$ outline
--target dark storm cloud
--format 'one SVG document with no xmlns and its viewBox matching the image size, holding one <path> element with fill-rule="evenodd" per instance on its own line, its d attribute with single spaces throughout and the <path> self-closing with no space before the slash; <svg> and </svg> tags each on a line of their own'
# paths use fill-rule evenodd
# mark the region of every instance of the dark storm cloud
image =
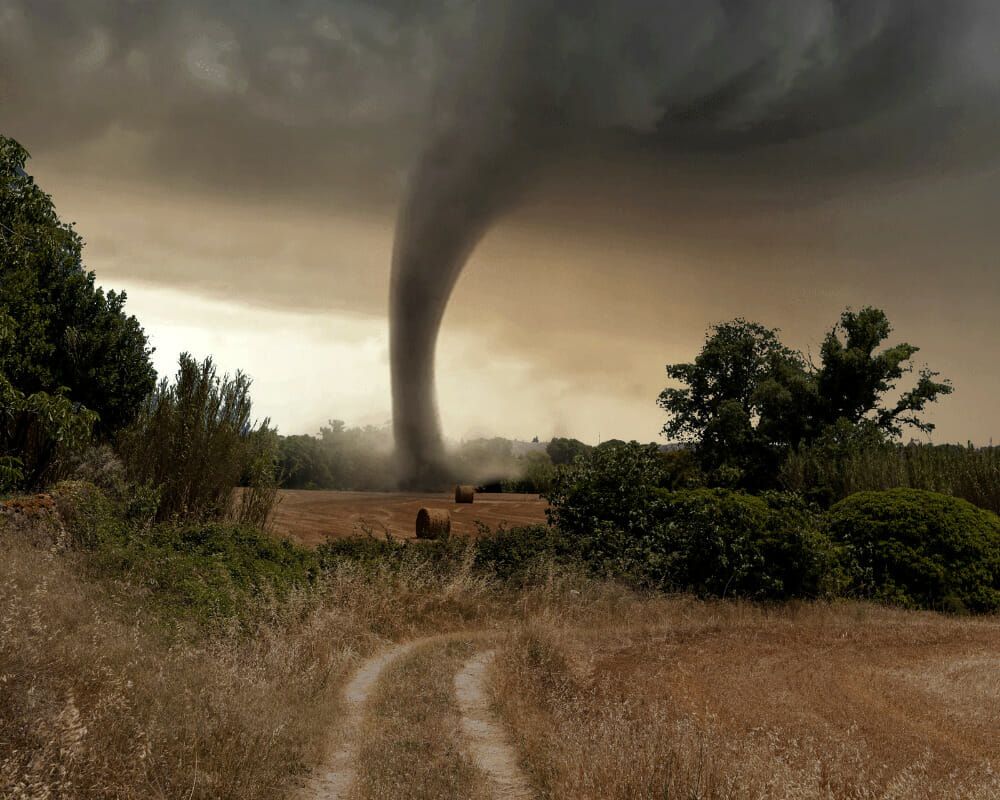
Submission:
<svg viewBox="0 0 1000 800">
<path fill-rule="evenodd" d="M 908 146 L 896 113 L 915 114 L 926 129 L 939 124 L 926 114 L 958 99 L 941 96 L 953 71 L 955 46 L 965 44 L 969 24 L 980 22 L 984 0 L 956 0 L 944 8 L 938 0 L 658 0 L 607 3 L 600 0 L 512 0 L 480 6 L 474 46 L 467 59 L 459 59 L 441 87 L 428 141 L 413 172 L 399 220 L 394 257 L 390 306 L 395 433 L 405 475 L 418 482 L 434 483 L 441 470 L 442 446 L 434 394 L 434 349 L 447 301 L 469 254 L 500 213 L 514 205 L 535 173 L 574 146 L 620 132 L 676 155 L 677 150 L 718 149 L 741 152 L 763 145 L 777 145 L 872 121 L 891 129 L 894 154 L 926 148 L 926 130 L 915 129 Z M 869 128 L 865 138 L 884 148 L 884 137 Z M 861 169 L 857 155 L 847 168 Z"/>
<path fill-rule="evenodd" d="M 360 191 L 393 198 L 420 145 L 425 128 L 456 116 L 466 124 L 502 127 L 501 117 L 542 127 L 556 125 L 571 142 L 588 139 L 595 131 L 660 132 L 642 142 L 694 142 L 732 148 L 877 116 L 887 100 L 937 108 L 951 124 L 967 124 L 977 99 L 968 95 L 972 77 L 996 77 L 994 40 L 980 36 L 979 56 L 969 57 L 965 30 L 997 30 L 991 3 L 972 1 L 825 0 L 624 0 L 521 0 L 474 3 L 467 0 L 296 0 L 281 3 L 210 0 L 0 0 L 0 124 L 33 148 L 75 147 L 116 127 L 147 137 L 151 161 L 144 168 L 204 182 L 270 190 L 286 185 L 320 189 L 334 180 L 346 195 Z"/>
<path fill-rule="evenodd" d="M 412 156 L 433 77 L 466 19 L 460 10 L 451 13 L 446 2 L 311 2 L 307 0 L 280 3 L 117 0 L 78 2 L 47 0 L 0 0 L 0 120 L 6 134 L 17 133 L 30 148 L 74 146 L 116 127 L 147 137 L 151 157 L 146 169 L 199 176 L 204 183 L 271 188 L 277 185 L 321 183 L 342 177 L 357 185 L 396 180 Z"/>
<path fill-rule="evenodd" d="M 994 0 L 288 0 L 0 0 L 0 132 L 19 138 L 34 154 L 63 152 L 64 164 L 92 158 L 92 169 L 145 180 L 159 191 L 169 179 L 238 198 L 250 193 L 278 202 L 290 197 L 340 203 L 395 203 L 409 174 L 395 255 L 394 311 L 407 307 L 410 326 L 393 329 L 394 342 L 411 342 L 409 387 L 423 386 L 413 407 L 418 418 L 433 418 L 433 347 L 444 306 L 467 256 L 499 215 L 516 206 L 535 181 L 553 169 L 586 171 L 595 163 L 645 158 L 643 179 L 673 178 L 687 214 L 714 221 L 712 202 L 757 181 L 788 187 L 861 176 L 870 183 L 904 172 L 938 173 L 995 158 L 997 145 L 1000 7 Z M 785 188 L 786 202 L 802 202 L 800 191 Z"/>
</svg>

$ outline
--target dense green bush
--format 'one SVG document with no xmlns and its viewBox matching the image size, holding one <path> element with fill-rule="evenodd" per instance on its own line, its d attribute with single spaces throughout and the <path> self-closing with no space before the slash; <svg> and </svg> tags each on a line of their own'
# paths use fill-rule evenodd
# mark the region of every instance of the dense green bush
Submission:
<svg viewBox="0 0 1000 800">
<path fill-rule="evenodd" d="M 525 582 L 537 568 L 555 563 L 564 564 L 577 560 L 578 554 L 572 542 L 560 530 L 544 525 L 534 525 L 508 528 L 502 526 L 495 530 L 484 529 L 474 541 L 476 568 L 504 581 Z"/>
<path fill-rule="evenodd" d="M 628 534 L 647 532 L 656 525 L 658 500 L 657 491 L 663 477 L 663 462 L 658 447 L 633 442 L 617 448 L 598 448 L 588 455 L 578 457 L 571 465 L 560 468 L 555 475 L 551 490 L 545 494 L 551 507 L 547 513 L 550 521 L 564 531 L 579 536 L 591 536 L 599 529 L 613 528 Z"/>
<path fill-rule="evenodd" d="M 1000 607 L 1000 517 L 960 499 L 916 489 L 894 489 L 890 491 L 857 493 L 835 504 L 828 513 L 827 524 L 831 537 L 849 547 L 849 562 L 853 593 L 907 606 L 948 610 L 992 611 Z"/>
<path fill-rule="evenodd" d="M 662 492 L 661 525 L 643 541 L 643 554 L 639 567 L 657 582 L 711 596 L 737 596 L 758 599 L 819 596 L 835 590 L 838 563 L 835 552 L 820 529 L 819 516 L 795 496 L 778 493 L 753 496 L 725 489 Z"/>
<path fill-rule="evenodd" d="M 90 442 L 93 427 L 98 419 L 95 413 L 74 403 L 62 393 L 51 395 L 43 391 L 27 395 L 14 387 L 0 371 L 0 494 L 17 489 L 28 491 L 41 488 L 67 476 L 72 459 Z"/>
<path fill-rule="evenodd" d="M 681 589 L 690 589 L 704 595 L 760 598 L 809 597 L 835 592 L 839 573 L 836 553 L 821 530 L 818 513 L 794 495 L 770 492 L 758 497 L 723 489 L 666 490 L 660 486 L 677 478 L 664 468 L 664 460 L 657 447 L 632 444 L 597 450 L 558 472 L 552 489 L 547 496 L 551 504 L 549 519 L 564 537 L 563 552 L 579 559 L 594 572 Z"/>
</svg>

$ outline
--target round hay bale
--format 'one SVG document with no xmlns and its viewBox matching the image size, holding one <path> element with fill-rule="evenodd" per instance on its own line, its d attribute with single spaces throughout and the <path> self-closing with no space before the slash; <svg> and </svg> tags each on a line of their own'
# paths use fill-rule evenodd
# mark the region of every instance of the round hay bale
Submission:
<svg viewBox="0 0 1000 800">
<path fill-rule="evenodd" d="M 476 491 L 476 487 L 471 485 L 457 485 L 455 488 L 455 503 L 473 503 Z"/>
<path fill-rule="evenodd" d="M 421 538 L 447 538 L 450 533 L 450 516 L 447 510 L 421 508 L 418 512 L 416 520 L 416 537 Z"/>
</svg>

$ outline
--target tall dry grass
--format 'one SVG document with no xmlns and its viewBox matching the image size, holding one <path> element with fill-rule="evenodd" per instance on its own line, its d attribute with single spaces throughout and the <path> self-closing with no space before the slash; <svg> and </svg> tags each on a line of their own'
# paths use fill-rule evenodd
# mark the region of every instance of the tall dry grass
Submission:
<svg viewBox="0 0 1000 800">
<path fill-rule="evenodd" d="M 583 629 L 554 616 L 524 624 L 503 652 L 493 673 L 496 700 L 517 740 L 526 767 L 545 798 L 709 800 L 759 798 L 790 800 L 989 800 L 1000 797 L 1000 778 L 992 767 L 1000 757 L 1000 624 L 995 618 L 971 621 L 860 606 L 796 606 L 774 611 L 735 604 L 703 604 L 682 600 L 645 605 L 639 618 L 627 610 Z"/>
<path fill-rule="evenodd" d="M 996 618 L 962 619 L 849 604 L 766 607 L 640 594 L 548 564 L 536 564 L 515 590 L 475 571 L 472 550 L 446 568 L 427 559 L 334 562 L 318 586 L 281 602 L 262 599 L 252 614 L 210 630 L 188 629 L 146 609 L 148 588 L 124 575 L 87 581 L 86 554 L 67 549 L 72 539 L 43 508 L 15 523 L 0 516 L 0 798 L 277 798 L 293 796 L 323 752 L 340 716 L 339 689 L 361 659 L 389 642 L 446 631 L 463 632 L 461 641 L 403 660 L 380 681 L 362 749 L 362 792 L 369 796 L 407 796 L 408 786 L 423 785 L 425 796 L 474 796 L 475 776 L 456 745 L 452 680 L 473 629 L 509 633 L 493 672 L 495 698 L 541 796 L 551 798 L 887 800 L 990 800 L 1000 797 L 1000 784 L 990 765 L 1000 759 L 1000 622 Z"/>
<path fill-rule="evenodd" d="M 278 798 L 291 795 L 309 767 L 320 762 L 328 733 L 339 717 L 339 688 L 358 660 L 388 641 L 425 632 L 488 623 L 506 608 L 494 589 L 460 569 L 450 576 L 434 575 L 420 564 L 380 575 L 347 563 L 332 570 L 321 588 L 280 603 L 262 601 L 250 636 L 243 622 L 202 634 L 173 628 L 145 612 L 142 597 L 126 580 L 87 582 L 82 554 L 64 549 L 65 536 L 48 516 L 14 522 L 0 517 L 0 798 Z"/>
</svg>

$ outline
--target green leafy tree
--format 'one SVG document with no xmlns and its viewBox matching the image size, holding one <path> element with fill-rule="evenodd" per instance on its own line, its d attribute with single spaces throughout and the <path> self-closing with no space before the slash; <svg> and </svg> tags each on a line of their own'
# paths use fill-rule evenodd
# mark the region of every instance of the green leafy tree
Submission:
<svg viewBox="0 0 1000 800">
<path fill-rule="evenodd" d="M 546 446 L 546 452 L 549 456 L 553 464 L 557 466 L 572 463 L 577 456 L 586 455 L 591 451 L 591 447 L 576 439 L 570 438 L 554 437 Z"/>
<path fill-rule="evenodd" d="M 282 486 L 292 489 L 307 489 L 330 488 L 334 485 L 323 446 L 319 439 L 308 435 L 293 435 L 280 438 L 279 447 L 279 463 Z"/>
<path fill-rule="evenodd" d="M 100 416 L 96 428 L 102 434 L 114 433 L 133 420 L 145 396 L 154 388 L 156 378 L 146 337 L 135 317 L 124 314 L 125 294 L 95 287 L 95 274 L 82 268 L 82 241 L 70 225 L 60 222 L 50 196 L 44 193 L 24 171 L 28 153 L 15 141 L 0 135 L 0 312 L 9 318 L 9 335 L 0 354 L 0 368 L 13 386 L 27 395 L 43 392 L 52 395 L 63 393 Z"/>
<path fill-rule="evenodd" d="M 220 518 L 230 511 L 235 487 L 241 483 L 247 484 L 257 500 L 276 487 L 278 439 L 267 418 L 257 426 L 252 420 L 251 380 L 241 372 L 220 377 L 210 357 L 199 363 L 186 352 L 179 357 L 179 367 L 173 384 L 164 378 L 146 400 L 135 422 L 120 436 L 120 452 L 128 474 L 139 485 L 158 490 L 160 499 L 156 514 L 157 521 L 178 518 L 206 520 Z M 269 504 L 256 518 L 243 520 L 263 525 L 270 509 Z"/>
<path fill-rule="evenodd" d="M 953 391 L 948 380 L 935 380 L 937 373 L 922 369 L 916 386 L 889 402 L 901 377 L 913 368 L 907 363 L 919 349 L 906 343 L 878 350 L 892 331 L 884 311 L 867 307 L 858 312 L 845 311 L 823 342 L 819 368 L 780 342 L 777 330 L 740 319 L 710 327 L 705 346 L 693 363 L 667 365 L 667 375 L 683 386 L 663 389 L 658 403 L 671 415 L 662 432 L 674 439 L 690 443 L 711 484 L 759 490 L 776 486 L 781 465 L 792 450 L 809 445 L 835 428 L 843 438 L 845 428 L 864 429 L 865 437 L 883 440 L 898 436 L 906 425 L 928 432 L 934 427 L 919 416 L 928 404 Z"/>
<path fill-rule="evenodd" d="M 0 311 L 0 494 L 19 489 L 29 490 L 41 487 L 64 476 L 74 455 L 78 453 L 90 442 L 97 414 L 69 400 L 62 391 L 52 394 L 37 392 L 27 395 L 12 385 L 4 374 L 2 353 L 7 352 L 8 342 L 12 339 L 14 326 L 11 318 Z"/>
<path fill-rule="evenodd" d="M 767 475 L 774 472 L 780 463 L 781 454 L 774 441 L 776 436 L 787 436 L 792 427 L 802 427 L 805 423 L 802 412 L 811 391 L 803 358 L 780 343 L 777 330 L 739 318 L 712 326 L 705 345 L 694 362 L 667 365 L 667 375 L 685 386 L 665 388 L 658 402 L 671 415 L 662 432 L 672 439 L 691 443 L 703 469 L 717 485 L 747 486 L 767 482 Z"/>
<path fill-rule="evenodd" d="M 903 342 L 880 352 L 875 352 L 891 333 L 891 326 L 883 310 L 868 307 L 858 312 L 844 311 L 840 323 L 826 336 L 821 349 L 822 367 L 815 376 L 819 403 L 818 415 L 821 425 L 830 425 L 843 418 L 855 425 L 866 419 L 887 435 L 898 436 L 904 426 L 911 426 L 923 432 L 931 432 L 935 426 L 919 417 L 927 404 L 953 391 L 949 380 L 936 381 L 939 373 L 921 369 L 916 387 L 901 394 L 895 403 L 886 405 L 883 398 L 895 388 L 897 380 L 912 369 L 907 363 L 920 348 Z"/>
</svg>

